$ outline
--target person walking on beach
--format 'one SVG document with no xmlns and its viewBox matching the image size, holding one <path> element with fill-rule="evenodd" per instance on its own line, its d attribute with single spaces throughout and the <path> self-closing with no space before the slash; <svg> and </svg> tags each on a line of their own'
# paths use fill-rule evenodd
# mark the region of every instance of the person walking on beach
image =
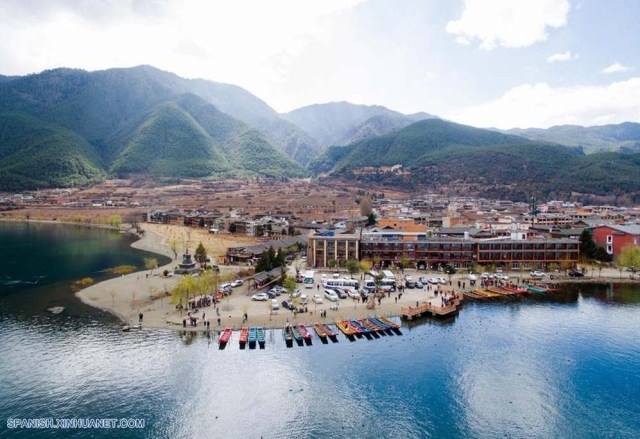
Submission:
<svg viewBox="0 0 640 439">
<path fill-rule="evenodd" d="M 217 321 L 218 326 L 221 326 L 221 320 L 218 316 Z"/>
</svg>

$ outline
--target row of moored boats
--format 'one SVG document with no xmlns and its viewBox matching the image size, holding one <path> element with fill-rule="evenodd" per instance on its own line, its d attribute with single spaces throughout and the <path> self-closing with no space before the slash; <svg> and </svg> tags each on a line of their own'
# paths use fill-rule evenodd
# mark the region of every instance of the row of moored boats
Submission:
<svg viewBox="0 0 640 439">
<path fill-rule="evenodd" d="M 526 283 L 521 286 L 516 286 L 511 284 L 507 285 L 495 285 L 476 288 L 472 291 L 466 291 L 462 293 L 469 298 L 479 300 L 494 299 L 504 297 L 509 297 L 520 296 L 530 294 L 545 294 L 557 291 L 557 287 L 552 285 L 540 282 L 532 282 L 530 283 Z"/>
<path fill-rule="evenodd" d="M 351 342 L 358 338 L 363 338 L 371 339 L 389 335 L 402 335 L 399 324 L 383 317 L 372 317 L 361 319 L 341 320 L 336 322 L 335 326 L 315 323 L 311 329 L 303 324 L 294 324 L 288 323 L 283 329 L 282 334 L 287 347 L 292 347 L 294 342 L 300 346 L 312 344 L 313 339 L 312 330 L 323 344 L 330 342 L 338 343 L 338 330 L 344 334 Z M 248 345 L 250 349 L 255 349 L 256 345 L 264 350 L 265 344 L 265 331 L 263 327 L 241 327 L 238 341 L 242 350 Z M 230 341 L 234 330 L 228 326 L 222 332 L 218 340 L 220 349 L 224 349 Z"/>
</svg>

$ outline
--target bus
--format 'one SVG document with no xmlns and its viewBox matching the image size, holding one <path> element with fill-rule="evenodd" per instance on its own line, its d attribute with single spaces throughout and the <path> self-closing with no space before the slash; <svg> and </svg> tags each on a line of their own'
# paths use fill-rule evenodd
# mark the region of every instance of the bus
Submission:
<svg viewBox="0 0 640 439">
<path fill-rule="evenodd" d="M 322 281 L 323 287 L 327 288 L 336 287 L 351 288 L 349 289 L 359 290 L 359 284 L 357 280 L 345 278 L 323 278 Z"/>
<path fill-rule="evenodd" d="M 314 277 L 315 274 L 314 271 L 306 271 L 303 276 L 303 280 L 302 282 L 305 288 L 313 288 L 315 282 Z"/>
</svg>

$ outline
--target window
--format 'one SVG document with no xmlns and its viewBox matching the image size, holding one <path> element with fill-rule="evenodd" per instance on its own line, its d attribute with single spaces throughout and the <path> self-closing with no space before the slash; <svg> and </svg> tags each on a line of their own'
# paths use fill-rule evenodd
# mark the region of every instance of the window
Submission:
<svg viewBox="0 0 640 439">
<path fill-rule="evenodd" d="M 611 244 L 608 244 L 606 248 L 606 250 L 608 254 L 612 254 L 613 253 L 612 246 Z"/>
<path fill-rule="evenodd" d="M 607 243 L 610 244 L 612 243 L 612 235 L 607 235 Z"/>
</svg>

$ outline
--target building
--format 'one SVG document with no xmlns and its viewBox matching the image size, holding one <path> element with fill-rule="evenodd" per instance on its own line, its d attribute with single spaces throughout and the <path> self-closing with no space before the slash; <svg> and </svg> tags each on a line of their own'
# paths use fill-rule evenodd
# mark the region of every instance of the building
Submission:
<svg viewBox="0 0 640 439">
<path fill-rule="evenodd" d="M 620 255 L 623 247 L 630 245 L 636 246 L 640 245 L 640 225 L 613 225 L 602 225 L 594 227 L 593 239 L 596 244 L 605 248 L 608 254 L 614 258 Z"/>
<path fill-rule="evenodd" d="M 577 262 L 579 254 L 579 241 L 568 239 L 556 239 L 546 238 L 524 239 L 524 233 L 514 233 L 509 236 L 484 239 L 480 238 L 433 236 L 421 233 L 384 230 L 375 232 L 364 232 L 360 235 L 312 236 L 309 240 L 309 263 L 316 267 L 327 267 L 332 259 L 339 265 L 350 259 L 368 259 L 386 267 L 406 260 L 419 269 L 429 268 L 436 269 L 449 265 L 459 268 L 468 268 L 475 264 L 482 265 L 497 265 L 511 270 L 524 269 L 548 269 L 557 264 L 557 268 L 574 266 Z"/>
</svg>

